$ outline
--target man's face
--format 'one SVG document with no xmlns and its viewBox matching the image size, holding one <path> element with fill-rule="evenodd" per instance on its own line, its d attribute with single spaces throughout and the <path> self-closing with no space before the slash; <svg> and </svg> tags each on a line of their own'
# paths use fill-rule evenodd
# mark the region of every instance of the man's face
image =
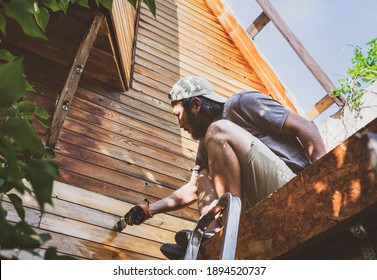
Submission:
<svg viewBox="0 0 377 280">
<path fill-rule="evenodd" d="M 177 102 L 172 104 L 173 113 L 178 119 L 179 127 L 184 129 L 186 131 L 191 134 L 191 136 L 194 140 L 198 140 L 203 137 L 204 137 L 208 128 L 209 124 L 206 118 L 204 118 L 200 112 L 200 107 L 192 106 L 190 110 L 186 110 L 183 106 L 182 102 Z"/>
</svg>

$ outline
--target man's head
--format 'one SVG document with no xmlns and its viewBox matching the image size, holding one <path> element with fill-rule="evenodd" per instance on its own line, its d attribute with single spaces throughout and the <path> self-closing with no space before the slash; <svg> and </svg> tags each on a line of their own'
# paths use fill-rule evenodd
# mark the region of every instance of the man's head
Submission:
<svg viewBox="0 0 377 280">
<path fill-rule="evenodd" d="M 214 92 L 210 83 L 206 79 L 196 76 L 188 76 L 179 80 L 173 87 L 168 96 L 172 103 L 175 102 L 194 97 L 202 96 L 206 98 L 214 101 L 220 103 L 225 103 L 226 98 L 218 95 Z"/>
<path fill-rule="evenodd" d="M 216 95 L 209 82 L 201 77 L 193 77 L 189 76 L 178 81 L 173 87 L 169 95 L 169 97 L 172 103 L 173 110 L 173 114 L 177 116 L 180 127 L 189 132 L 194 139 L 198 139 L 205 136 L 205 134 L 210 124 L 221 115 L 226 98 Z"/>
</svg>

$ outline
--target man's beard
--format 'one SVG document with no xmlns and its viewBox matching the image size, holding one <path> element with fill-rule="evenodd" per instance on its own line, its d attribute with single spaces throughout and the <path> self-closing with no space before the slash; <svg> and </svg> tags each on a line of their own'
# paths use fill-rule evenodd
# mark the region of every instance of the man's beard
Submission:
<svg viewBox="0 0 377 280">
<path fill-rule="evenodd" d="M 191 136 L 194 140 L 198 140 L 206 135 L 207 130 L 210 124 L 207 119 L 199 118 L 198 115 L 195 114 L 190 111 L 189 110 L 188 118 L 190 123 L 191 131 Z"/>
</svg>

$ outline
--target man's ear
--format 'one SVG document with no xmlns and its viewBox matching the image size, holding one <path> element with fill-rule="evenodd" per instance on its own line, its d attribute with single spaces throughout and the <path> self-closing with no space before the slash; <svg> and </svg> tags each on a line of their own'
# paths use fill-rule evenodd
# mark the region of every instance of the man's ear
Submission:
<svg viewBox="0 0 377 280">
<path fill-rule="evenodd" d="M 201 106 L 201 102 L 199 98 L 195 97 L 193 97 L 190 102 L 191 110 L 198 113 L 200 110 Z"/>
</svg>

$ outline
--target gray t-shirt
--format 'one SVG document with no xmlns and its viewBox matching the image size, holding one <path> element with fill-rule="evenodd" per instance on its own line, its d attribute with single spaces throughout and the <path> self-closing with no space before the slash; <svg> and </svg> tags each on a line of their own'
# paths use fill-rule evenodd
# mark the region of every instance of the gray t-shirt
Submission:
<svg viewBox="0 0 377 280">
<path fill-rule="evenodd" d="M 275 153 L 278 157 L 282 159 L 293 172 L 297 174 L 310 164 L 310 160 L 306 154 L 299 140 L 293 136 L 281 134 L 282 127 L 290 111 L 279 102 L 259 92 L 251 91 L 244 91 L 230 97 L 225 104 L 223 114 L 223 118 L 230 120 L 246 130 L 261 141 Z M 204 139 L 200 139 L 196 161 L 196 163 L 201 169 L 208 166 L 208 156 L 205 146 Z"/>
</svg>

